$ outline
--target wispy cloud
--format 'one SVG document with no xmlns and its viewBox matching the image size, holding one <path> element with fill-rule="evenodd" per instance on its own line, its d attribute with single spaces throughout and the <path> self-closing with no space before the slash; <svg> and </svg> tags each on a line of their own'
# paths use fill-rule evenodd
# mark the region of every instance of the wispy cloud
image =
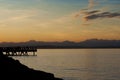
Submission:
<svg viewBox="0 0 120 80">
<path fill-rule="evenodd" d="M 1 9 L 0 11 L 3 13 L 0 13 L 1 18 L 0 19 L 0 23 L 4 23 L 4 24 L 17 22 L 27 20 L 31 18 L 29 17 L 35 16 L 37 14 L 37 10 L 11 10 L 5 9 Z"/>
<path fill-rule="evenodd" d="M 97 2 L 94 0 L 89 0 L 88 3 L 89 1 L 88 6 L 89 9 L 92 8 L 96 5 L 97 5 Z"/>
<path fill-rule="evenodd" d="M 94 10 L 90 11 L 83 11 L 82 13 L 86 15 L 89 15 L 94 14 L 100 12 L 100 10 Z"/>
<path fill-rule="evenodd" d="M 85 11 L 92 9 L 96 4 L 97 6 L 97 1 L 93 0 L 88 0 L 88 3 L 87 8 L 84 8 L 75 14 L 74 17 L 77 18 L 82 14 L 89 14 L 93 13 L 98 12 L 98 10 L 89 12 L 87 12 Z"/>
</svg>

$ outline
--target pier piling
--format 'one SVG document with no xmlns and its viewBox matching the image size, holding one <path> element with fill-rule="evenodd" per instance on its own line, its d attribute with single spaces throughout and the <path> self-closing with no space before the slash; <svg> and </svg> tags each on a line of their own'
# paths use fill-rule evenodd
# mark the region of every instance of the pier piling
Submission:
<svg viewBox="0 0 120 80">
<path fill-rule="evenodd" d="M 30 54 L 28 53 L 33 53 L 32 56 L 36 56 L 36 53 L 34 52 L 37 52 L 37 48 L 33 47 L 0 47 L 0 54 L 6 55 L 9 56 L 29 56 Z"/>
</svg>

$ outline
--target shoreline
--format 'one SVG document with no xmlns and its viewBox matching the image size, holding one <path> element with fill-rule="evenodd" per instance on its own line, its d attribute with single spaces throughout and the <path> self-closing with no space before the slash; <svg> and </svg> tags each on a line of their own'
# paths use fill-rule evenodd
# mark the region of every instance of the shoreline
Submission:
<svg viewBox="0 0 120 80">
<path fill-rule="evenodd" d="M 120 47 L 116 48 L 36 48 L 39 49 L 120 49 Z"/>
<path fill-rule="evenodd" d="M 38 70 L 32 69 L 34 68 L 29 68 L 29 67 L 23 64 L 21 64 L 19 60 L 16 60 L 10 57 L 0 54 L 0 74 L 1 78 L 0 79 L 5 79 L 6 80 L 7 79 L 8 80 L 8 78 L 11 80 L 14 79 L 12 80 L 17 80 L 17 78 L 20 79 L 25 79 L 36 80 L 34 79 L 39 80 L 64 80 L 60 78 L 56 78 L 53 73 L 46 72 Z M 6 76 L 10 76 L 8 77 L 4 77 Z"/>
</svg>

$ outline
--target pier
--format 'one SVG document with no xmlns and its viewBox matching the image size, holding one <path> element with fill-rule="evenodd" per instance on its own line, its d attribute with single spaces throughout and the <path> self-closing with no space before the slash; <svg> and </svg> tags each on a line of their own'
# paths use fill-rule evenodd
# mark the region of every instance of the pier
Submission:
<svg viewBox="0 0 120 80">
<path fill-rule="evenodd" d="M 0 47 L 0 54 L 6 55 L 9 56 L 30 56 L 28 55 L 36 56 L 37 54 L 36 55 L 37 49 L 38 48 L 32 47 Z M 32 53 L 32 54 L 31 55 L 31 53 Z"/>
</svg>

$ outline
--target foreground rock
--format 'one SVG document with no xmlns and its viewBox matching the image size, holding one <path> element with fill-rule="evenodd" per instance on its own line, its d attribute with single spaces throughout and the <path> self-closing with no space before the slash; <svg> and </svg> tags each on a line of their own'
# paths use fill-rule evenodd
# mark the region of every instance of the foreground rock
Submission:
<svg viewBox="0 0 120 80">
<path fill-rule="evenodd" d="M 58 78 L 57 77 L 56 79 L 52 73 L 48 73 L 41 71 L 36 70 L 29 68 L 26 66 L 22 64 L 17 60 L 15 60 L 9 57 L 2 55 L 0 55 L 0 80 L 20 80 L 18 79 L 25 80 L 23 79 L 32 80 L 63 80 Z"/>
</svg>

